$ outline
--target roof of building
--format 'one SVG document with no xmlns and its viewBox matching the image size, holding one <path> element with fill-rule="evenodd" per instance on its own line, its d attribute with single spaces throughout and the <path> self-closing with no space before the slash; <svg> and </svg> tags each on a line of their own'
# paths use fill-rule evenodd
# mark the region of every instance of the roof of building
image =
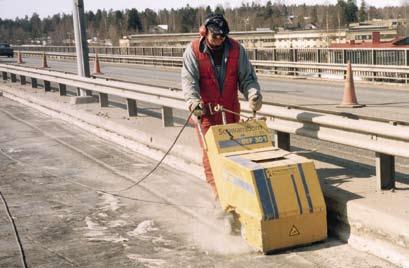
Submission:
<svg viewBox="0 0 409 268">
<path fill-rule="evenodd" d="M 364 41 L 359 43 L 355 43 L 354 41 L 347 43 L 334 43 L 330 45 L 330 48 L 409 48 L 409 37 L 397 37 L 392 40 L 386 41 L 374 42 L 371 40 L 367 42 Z"/>
</svg>

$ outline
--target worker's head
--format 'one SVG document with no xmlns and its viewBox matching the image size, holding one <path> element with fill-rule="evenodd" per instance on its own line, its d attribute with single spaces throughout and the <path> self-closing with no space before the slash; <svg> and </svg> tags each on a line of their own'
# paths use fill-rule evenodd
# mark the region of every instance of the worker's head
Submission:
<svg viewBox="0 0 409 268">
<path fill-rule="evenodd" d="M 207 16 L 200 30 L 201 35 L 206 37 L 208 44 L 213 47 L 220 47 L 223 43 L 227 36 L 229 32 L 229 28 L 228 24 L 226 20 L 222 14 L 218 14 L 212 13 L 208 15 Z"/>
</svg>

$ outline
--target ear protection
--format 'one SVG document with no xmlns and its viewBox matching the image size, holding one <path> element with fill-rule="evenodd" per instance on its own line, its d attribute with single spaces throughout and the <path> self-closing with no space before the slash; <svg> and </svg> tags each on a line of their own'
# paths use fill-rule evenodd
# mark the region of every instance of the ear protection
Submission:
<svg viewBox="0 0 409 268">
<path fill-rule="evenodd" d="M 202 24 L 199 29 L 199 33 L 201 37 L 205 37 L 207 35 L 208 31 L 205 25 L 203 24 Z"/>
<path fill-rule="evenodd" d="M 216 16 L 214 15 L 209 17 L 208 17 L 200 27 L 199 29 L 199 33 L 201 37 L 205 37 L 207 35 L 208 31 L 207 27 L 211 19 L 215 18 Z"/>
</svg>

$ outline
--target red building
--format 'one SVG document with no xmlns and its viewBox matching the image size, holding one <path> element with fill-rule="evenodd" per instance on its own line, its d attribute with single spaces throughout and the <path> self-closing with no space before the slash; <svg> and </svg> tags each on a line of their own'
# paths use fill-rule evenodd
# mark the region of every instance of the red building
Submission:
<svg viewBox="0 0 409 268">
<path fill-rule="evenodd" d="M 350 40 L 346 43 L 340 44 L 342 43 L 334 43 L 330 45 L 330 48 L 385 48 L 409 48 L 409 37 L 396 37 L 395 39 L 388 41 L 381 41 L 380 34 L 380 32 L 373 32 L 372 35 L 372 41 L 367 42 L 363 41 L 359 43 L 355 42 L 355 40 Z"/>
</svg>

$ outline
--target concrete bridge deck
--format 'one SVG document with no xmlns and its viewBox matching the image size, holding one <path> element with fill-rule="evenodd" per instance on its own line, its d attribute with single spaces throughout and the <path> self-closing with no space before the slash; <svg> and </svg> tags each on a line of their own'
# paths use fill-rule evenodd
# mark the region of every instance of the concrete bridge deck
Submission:
<svg viewBox="0 0 409 268">
<path fill-rule="evenodd" d="M 345 152 L 341 148 L 314 143 L 314 141 L 293 138 L 293 149 L 301 148 L 306 149 L 318 148 L 318 152 L 309 154 L 316 162 L 329 209 L 331 224 L 331 231 L 346 241 L 352 246 L 387 259 L 401 266 L 409 266 L 409 255 L 408 251 L 409 231 L 408 210 L 406 204 L 409 197 L 407 172 L 400 174 L 396 191 L 377 192 L 375 188 L 373 168 L 363 163 L 344 160 L 342 156 Z M 47 113 L 52 116 L 81 127 L 101 137 L 115 142 L 144 155 L 148 155 L 155 159 L 160 158 L 164 149 L 168 147 L 180 128 L 181 118 L 175 127 L 163 129 L 155 107 L 149 106 L 139 106 L 141 116 L 128 118 L 120 103 L 113 103 L 107 108 L 100 108 L 98 104 L 88 104 L 73 106 L 68 104 L 68 98 L 58 96 L 53 92 L 44 93 L 42 89 L 33 89 L 28 87 L 12 86 L 2 84 L 0 88 L 6 98 L 10 98 Z M 192 190 L 194 194 L 192 198 L 200 196 L 202 201 L 209 207 L 208 199 L 209 195 L 203 182 L 198 178 L 202 174 L 200 168 L 200 155 L 192 128 L 187 129 L 166 163 L 172 167 L 182 169 L 191 175 L 186 175 L 188 180 L 180 184 L 196 186 Z M 192 199 L 179 199 L 190 195 L 186 193 L 174 195 L 178 191 L 172 188 L 175 192 L 170 197 L 166 196 L 174 204 L 183 204 Z M 25 108 L 15 108 L 3 96 L 2 101 L 8 103 L 2 110 L 12 118 L 14 113 Z M 163 189 L 162 184 L 169 185 L 166 181 L 151 180 L 157 189 Z M 19 116 L 14 114 L 14 119 L 21 122 L 29 117 L 27 113 Z M 141 174 L 137 169 L 130 169 L 126 176 L 134 178 L 134 174 Z M 67 158 L 63 161 L 55 161 L 59 163 L 69 163 L 71 158 Z M 211 219 L 211 216 L 200 215 L 195 217 Z M 95 184 L 103 186 L 104 182 L 97 180 Z M 116 181 L 112 181 L 110 187 L 117 186 Z M 176 115 L 183 119 L 185 114 L 181 113 Z M 108 157 L 103 163 L 112 163 Z M 46 127 L 47 131 L 53 131 L 53 127 Z M 102 157 L 106 158 L 109 152 L 105 152 Z M 97 177 L 89 174 L 90 180 Z M 75 148 L 82 148 L 83 145 L 76 145 Z M 178 175 L 181 171 L 171 171 Z M 362 153 L 354 151 L 350 154 L 357 154 Z M 343 266 L 352 265 L 340 262 Z M 121 160 L 119 156 L 113 163 Z M 171 174 L 170 182 L 175 177 Z M 7 140 L 12 136 L 10 132 Z M 172 215 L 170 211 L 166 215 Z M 122 171 L 118 174 L 124 175 Z"/>
</svg>

